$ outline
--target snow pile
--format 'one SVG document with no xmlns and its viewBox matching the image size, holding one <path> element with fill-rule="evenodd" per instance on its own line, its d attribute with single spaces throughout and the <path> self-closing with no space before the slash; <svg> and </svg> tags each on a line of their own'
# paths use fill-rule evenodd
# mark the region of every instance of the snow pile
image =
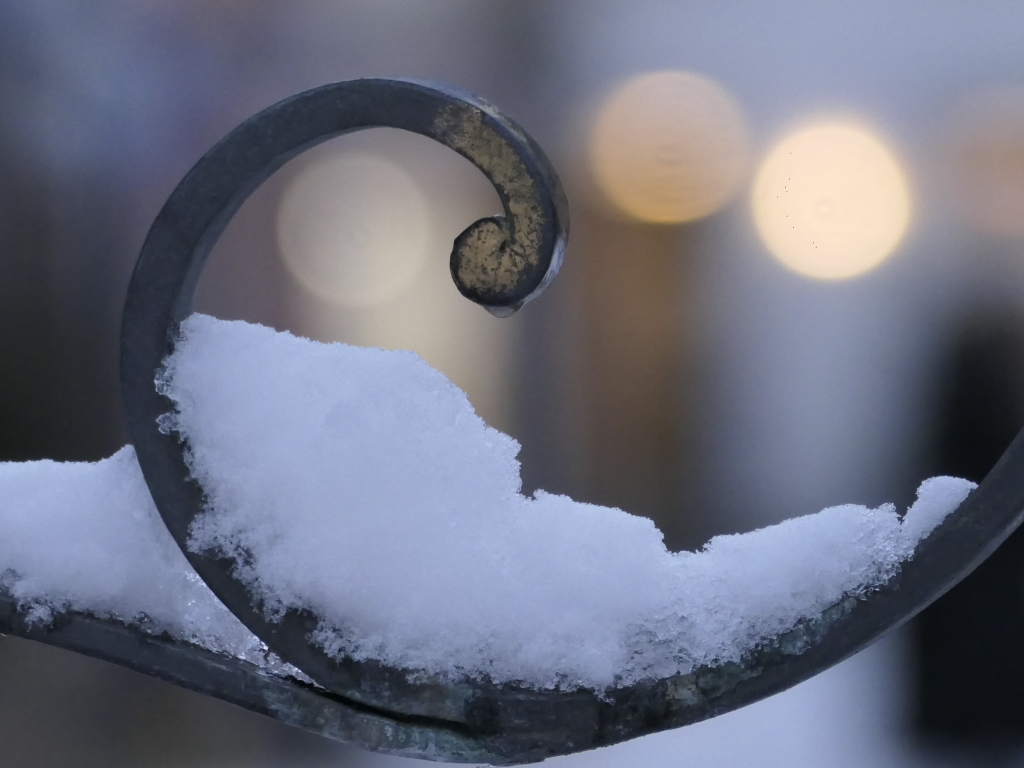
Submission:
<svg viewBox="0 0 1024 768">
<path fill-rule="evenodd" d="M 31 619 L 48 623 L 56 612 L 75 610 L 137 624 L 155 633 L 162 632 L 255 662 L 262 662 L 264 647 L 215 597 L 189 565 L 164 526 L 153 503 L 132 449 L 129 445 L 99 463 L 64 463 L 45 461 L 0 464 L 0 587 L 17 599 Z"/>
<path fill-rule="evenodd" d="M 890 504 L 873 510 L 850 504 L 744 535 L 715 538 L 699 553 L 669 554 L 650 520 L 540 492 L 532 499 L 521 496 L 517 442 L 480 421 L 463 393 L 412 353 L 321 344 L 258 326 L 194 315 L 183 326 L 183 336 L 159 384 L 178 407 L 162 424 L 188 438 L 192 471 L 209 494 L 209 507 L 192 530 L 192 548 L 216 550 L 239 559 L 238 575 L 260 595 L 271 618 L 287 606 L 304 606 L 322 618 L 314 640 L 329 651 L 453 677 L 468 673 L 545 688 L 556 685 L 604 687 L 687 670 L 698 664 L 730 660 L 851 593 L 862 593 L 890 579 L 921 539 L 965 498 L 974 484 L 946 477 L 925 482 L 903 524 Z"/>
</svg>

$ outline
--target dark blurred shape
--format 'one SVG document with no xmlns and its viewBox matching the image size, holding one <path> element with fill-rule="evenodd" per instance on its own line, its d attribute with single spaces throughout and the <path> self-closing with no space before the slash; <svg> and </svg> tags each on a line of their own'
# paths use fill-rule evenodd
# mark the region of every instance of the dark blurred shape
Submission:
<svg viewBox="0 0 1024 768">
<path fill-rule="evenodd" d="M 586 211 L 574 234 L 583 323 L 581 366 L 586 383 L 582 390 L 583 432 L 588 471 L 587 500 L 652 518 L 665 535 L 666 543 L 672 550 L 698 548 L 705 540 L 704 521 L 695 515 L 692 503 L 692 407 L 695 286 L 690 277 L 695 248 L 695 224 L 683 228 L 629 222 Z"/>
<path fill-rule="evenodd" d="M 15 140 L 16 124 L 11 106 L 16 104 L 28 85 L 9 75 L 20 66 L 23 80 L 31 82 L 34 74 L 22 66 L 23 47 L 13 35 L 5 34 L 0 15 L 0 460 L 39 458 L 46 455 L 51 442 L 52 420 L 47 418 L 47 402 L 52 400 L 49 386 L 52 376 L 50 287 L 48 251 L 51 237 L 47 227 L 44 180 L 36 165 L 21 151 Z"/>
<path fill-rule="evenodd" d="M 987 750 L 1024 746 L 1024 528 L 1012 535 L 983 565 L 915 620 L 914 633 L 918 667 L 917 688 L 917 727 L 928 740 Z M 1024 424 L 1024 317 L 1007 314 L 986 316 L 969 324 L 953 349 L 939 424 L 934 472 L 981 481 Z"/>
<path fill-rule="evenodd" d="M 53 418 L 48 418 L 47 404 L 53 401 L 51 389 L 52 372 L 49 262 L 47 258 L 48 236 L 42 206 L 41 179 L 19 163 L 13 153 L 6 152 L 0 128 L 0 276 L 0 384 L 0 461 L 48 457 L 54 430 Z"/>
</svg>

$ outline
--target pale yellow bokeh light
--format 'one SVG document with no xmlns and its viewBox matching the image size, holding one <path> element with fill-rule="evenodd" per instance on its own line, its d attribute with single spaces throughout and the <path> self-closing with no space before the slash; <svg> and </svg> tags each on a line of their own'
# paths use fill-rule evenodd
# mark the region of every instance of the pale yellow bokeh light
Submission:
<svg viewBox="0 0 1024 768">
<path fill-rule="evenodd" d="M 431 222 L 424 194 L 406 171 L 385 158 L 368 153 L 341 150 L 322 158 L 298 172 L 284 191 L 277 214 L 277 236 L 280 252 L 291 274 L 306 290 L 333 303 L 353 307 L 372 306 L 396 297 L 417 278 L 431 246 Z"/>
<path fill-rule="evenodd" d="M 374 303 L 342 304 L 335 298 L 322 299 L 304 289 L 290 292 L 286 306 L 288 327 L 301 335 L 326 342 L 337 341 L 363 346 L 413 350 L 467 393 L 478 413 L 489 423 L 508 432 L 516 426 L 512 392 L 521 325 L 496 319 L 459 295 L 447 266 L 454 239 L 473 221 L 502 212 L 498 193 L 477 167 L 451 149 L 427 137 L 399 129 L 378 128 L 345 135 L 310 150 L 282 169 L 282 192 L 305 170 L 336 154 L 367 155 L 398 167 L 422 194 L 416 199 L 425 202 L 430 232 L 410 251 L 385 250 L 382 256 L 415 257 L 411 263 L 413 276 L 392 295 Z M 419 203 L 394 199 L 373 204 L 377 211 L 389 211 L 386 226 L 405 226 L 409 214 L 419 217 Z M 339 215 L 345 210 L 335 205 L 328 215 Z"/>
<path fill-rule="evenodd" d="M 768 250 L 789 268 L 805 276 L 826 280 L 840 280 L 863 274 L 878 266 L 894 251 L 908 230 L 911 212 L 911 196 L 906 176 L 893 154 L 869 128 L 847 121 L 828 121 L 807 126 L 785 137 L 770 151 L 757 172 L 752 191 L 753 214 L 757 229 Z"/>
<path fill-rule="evenodd" d="M 624 83 L 603 103 L 593 124 L 589 147 L 589 160 L 596 185 L 615 208 L 633 218 L 652 223 L 673 224 L 699 219 L 717 211 L 736 194 L 747 173 L 750 155 L 750 140 L 746 119 L 736 100 L 722 87 L 708 78 L 687 72 L 667 71 L 643 74 Z"/>
<path fill-rule="evenodd" d="M 983 233 L 1005 237 L 1024 238 L 1024 87 L 1018 86 L 993 87 L 974 95 L 960 104 L 954 113 L 947 147 L 954 174 L 954 198 L 961 215 L 970 226 Z"/>
</svg>

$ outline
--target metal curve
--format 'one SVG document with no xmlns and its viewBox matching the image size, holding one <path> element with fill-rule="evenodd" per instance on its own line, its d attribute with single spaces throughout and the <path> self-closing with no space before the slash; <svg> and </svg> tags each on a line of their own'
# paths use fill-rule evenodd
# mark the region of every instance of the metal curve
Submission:
<svg viewBox="0 0 1024 768">
<path fill-rule="evenodd" d="M 60 613 L 47 625 L 31 619 L 12 596 L 0 586 L 0 633 L 26 638 L 101 659 L 216 698 L 328 738 L 375 751 L 430 760 L 461 763 L 519 764 L 606 745 L 714 717 L 781 691 L 846 658 L 938 597 L 987 557 L 1020 522 L 1021 514 L 1011 510 L 1024 508 L 1024 484 L 1017 469 L 1024 460 L 1024 438 L 1018 437 L 994 471 L 964 505 L 924 541 L 915 557 L 894 580 L 868 598 L 845 598 L 813 622 L 808 622 L 732 664 L 700 669 L 691 674 L 614 691 L 593 710 L 564 711 L 565 719 L 535 719 L 533 731 L 513 735 L 480 734 L 424 719 L 396 718 L 330 694 L 295 679 L 270 673 L 249 663 L 114 620 L 77 612 Z"/>
<path fill-rule="evenodd" d="M 57 612 L 49 623 L 35 620 L 22 610 L 18 600 L 0 586 L 0 635 L 14 636 L 100 659 L 217 699 L 331 739 L 373 751 L 413 758 L 475 763 L 503 764 L 506 760 L 466 734 L 437 728 L 428 722 L 400 722 L 371 710 L 357 707 L 294 677 L 268 671 L 247 661 L 160 634 L 156 634 L 118 620 L 76 611 Z"/>
<path fill-rule="evenodd" d="M 506 213 L 471 225 L 456 241 L 451 262 L 453 277 L 461 293 L 498 314 L 509 314 L 540 293 L 550 282 L 560 265 L 568 226 L 567 206 L 558 178 L 546 157 L 524 131 L 481 99 L 453 90 L 412 81 L 358 80 L 324 86 L 286 99 L 244 122 L 206 154 L 183 179 L 159 213 L 145 241 L 127 292 L 121 332 L 121 376 L 123 400 L 140 465 L 163 521 L 196 571 L 231 611 L 279 655 L 334 692 L 360 704 L 413 717 L 431 717 L 457 724 L 473 720 L 475 687 L 408 682 L 406 674 L 371 663 L 339 663 L 305 640 L 318 620 L 303 611 L 290 611 L 280 622 L 269 622 L 255 605 L 259 602 L 233 575 L 233 560 L 188 550 L 189 525 L 204 508 L 203 490 L 190 477 L 183 446 L 176 437 L 160 433 L 156 419 L 174 408 L 154 387 L 155 376 L 176 338 L 179 323 L 190 313 L 195 287 L 208 254 L 227 223 L 249 195 L 288 160 L 319 143 L 348 132 L 373 127 L 394 127 L 425 135 L 457 151 L 480 168 L 496 188 Z"/>
<path fill-rule="evenodd" d="M 891 582 L 867 597 L 848 596 L 814 620 L 801 625 L 736 662 L 697 669 L 691 673 L 610 690 L 540 691 L 470 679 L 448 683 L 370 662 L 334 661 L 305 640 L 318 621 L 305 611 L 290 611 L 281 622 L 267 622 L 246 589 L 231 576 L 233 561 L 187 551 L 188 525 L 203 509 L 203 491 L 189 476 L 182 443 L 158 430 L 156 419 L 173 408 L 154 388 L 155 374 L 174 343 L 178 323 L 187 315 L 203 261 L 228 220 L 249 193 L 288 159 L 333 135 L 384 124 L 414 130 L 449 145 L 478 165 L 498 187 L 507 214 L 472 225 L 457 241 L 452 261 L 453 276 L 464 294 L 498 312 L 512 311 L 545 287 L 557 269 L 564 243 L 564 201 L 553 173 L 532 141 L 485 103 L 412 82 L 375 80 L 336 84 L 288 99 L 240 126 L 197 164 L 167 201 L 146 241 L 129 289 L 122 329 L 122 382 L 125 405 L 140 464 L 159 511 L 190 562 L 220 599 L 273 650 L 331 691 L 337 701 L 401 725 L 415 724 L 438 734 L 456 734 L 489 755 L 488 762 L 521 763 L 602 746 L 706 719 L 777 693 L 841 661 L 917 613 L 962 579 L 1020 524 L 1024 508 L 1024 440 L 1019 436 L 993 471 L 963 505 L 919 545 L 917 553 Z M 534 219 L 529 204 L 522 208 L 513 166 L 526 173 L 539 192 L 542 219 Z M 533 262 L 527 252 L 539 243 L 550 250 L 550 260 Z M 507 277 L 522 268 L 530 275 L 530 292 Z M 441 751 L 424 757 L 460 761 L 466 757 Z M 522 163 L 511 165 L 510 150 Z"/>
</svg>

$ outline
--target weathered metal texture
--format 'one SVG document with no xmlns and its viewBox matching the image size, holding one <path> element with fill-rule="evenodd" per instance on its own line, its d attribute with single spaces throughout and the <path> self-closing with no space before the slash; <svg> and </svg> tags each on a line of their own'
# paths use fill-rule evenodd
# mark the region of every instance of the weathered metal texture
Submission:
<svg viewBox="0 0 1024 768">
<path fill-rule="evenodd" d="M 305 611 L 289 611 L 281 621 L 267 621 L 254 596 L 232 576 L 234 561 L 187 550 L 188 527 L 204 506 L 203 489 L 189 476 L 183 443 L 159 431 L 156 420 L 173 406 L 155 391 L 154 378 L 190 308 L 196 283 L 210 248 L 247 195 L 288 159 L 328 138 L 365 127 L 390 126 L 421 133 L 452 147 L 480 167 L 498 188 L 505 216 L 479 221 L 458 238 L 452 257 L 452 275 L 463 294 L 499 314 L 511 312 L 542 290 L 557 271 L 565 241 L 566 207 L 556 176 L 538 148 L 513 124 L 478 99 L 416 82 L 367 80 L 326 86 L 286 100 L 244 123 L 205 156 L 174 191 L 148 236 L 129 288 L 122 330 L 122 379 L 124 400 L 140 463 L 161 516 L 193 566 L 228 608 L 277 653 L 330 691 L 316 694 L 294 682 L 275 681 L 271 688 L 286 704 L 267 705 L 269 693 L 249 694 L 254 672 L 242 663 L 186 648 L 202 662 L 180 658 L 174 643 L 133 636 L 148 655 L 122 644 L 116 654 L 103 646 L 116 633 L 107 626 L 103 638 L 96 621 L 80 618 L 61 633 L 22 627 L 8 630 L 112 660 L 342 740 L 376 749 L 440 760 L 518 763 L 596 747 L 705 719 L 776 693 L 848 657 L 940 596 L 989 554 L 1020 522 L 1024 501 L 1024 449 L 1020 438 L 966 504 L 920 545 L 918 553 L 893 582 L 867 596 L 848 596 L 816 621 L 809 621 L 738 661 L 697 670 L 690 674 L 606 691 L 541 691 L 468 678 L 450 684 L 413 670 L 387 668 L 375 663 L 332 659 L 307 640 L 318 619 Z M 325 700 L 337 709 L 324 716 Z"/>
<path fill-rule="evenodd" d="M 488 751 L 485 744 L 451 729 L 437 728 L 434 723 L 402 722 L 342 701 L 323 690 L 295 678 L 275 674 L 245 661 L 162 635 L 155 635 L 117 620 L 71 611 L 58 613 L 52 622 L 31 621 L 9 593 L 0 588 L 0 634 L 22 637 L 107 661 L 173 684 L 214 697 L 294 726 L 366 749 L 415 758 L 464 762 L 501 764 L 502 756 Z"/>
</svg>

